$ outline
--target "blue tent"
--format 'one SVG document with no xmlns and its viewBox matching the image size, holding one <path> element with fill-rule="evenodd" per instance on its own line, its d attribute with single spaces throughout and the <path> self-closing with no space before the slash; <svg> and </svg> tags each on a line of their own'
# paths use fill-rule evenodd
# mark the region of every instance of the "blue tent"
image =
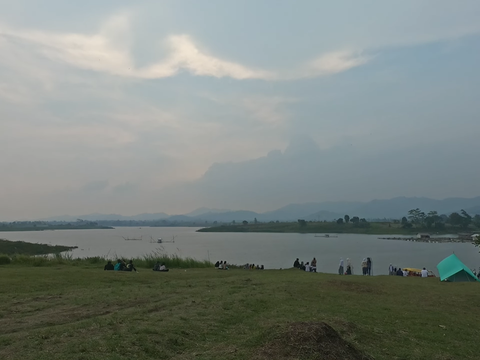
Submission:
<svg viewBox="0 0 480 360">
<path fill-rule="evenodd" d="M 453 254 L 441 261 L 437 266 L 439 273 L 441 281 L 460 282 L 479 281 L 479 279 L 474 275 L 470 269 L 461 262 L 455 254 Z"/>
</svg>

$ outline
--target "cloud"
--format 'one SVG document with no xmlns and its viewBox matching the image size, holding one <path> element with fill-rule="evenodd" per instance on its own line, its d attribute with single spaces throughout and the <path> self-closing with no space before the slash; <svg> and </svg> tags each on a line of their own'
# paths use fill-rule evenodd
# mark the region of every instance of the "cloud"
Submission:
<svg viewBox="0 0 480 360">
<path fill-rule="evenodd" d="M 268 125 L 278 125 L 287 121 L 289 117 L 285 110 L 282 107 L 286 104 L 295 102 L 298 100 L 289 98 L 275 97 L 258 96 L 254 97 L 248 97 L 243 99 L 242 104 L 253 119 Z"/>
<path fill-rule="evenodd" d="M 338 51 L 325 54 L 317 58 L 308 64 L 307 69 L 310 71 L 306 74 L 318 76 L 329 74 L 334 74 L 346 71 L 353 68 L 366 64 L 371 58 L 364 56 L 360 53 L 352 51 Z"/>
<path fill-rule="evenodd" d="M 292 80 L 307 77 L 315 77 L 338 73 L 364 64 L 370 59 L 357 53 L 350 51 L 339 51 L 329 52 L 319 57 L 313 61 L 293 71 L 286 70 L 274 71 L 253 68 L 231 61 L 219 58 L 202 49 L 191 36 L 184 34 L 178 34 L 167 36 L 162 42 L 166 54 L 163 59 L 146 66 L 140 67 L 135 66 L 135 58 L 132 52 L 132 44 L 129 18 L 128 14 L 120 14 L 107 19 L 100 27 L 99 31 L 93 34 L 67 33 L 50 32 L 46 31 L 14 29 L 6 26 L 0 26 L 0 53 L 11 51 L 13 47 L 23 49 L 22 56 L 25 57 L 25 47 L 31 52 L 30 57 L 39 56 L 77 68 L 129 78 L 142 79 L 158 79 L 172 77 L 184 71 L 196 76 L 209 76 L 219 78 L 227 77 L 239 80 L 253 79 L 268 80 Z"/>
<path fill-rule="evenodd" d="M 0 28 L 0 36 L 4 39 L 1 44 L 5 47 L 6 43 L 21 43 L 29 45 L 33 51 L 51 60 L 64 63 L 78 68 L 127 77 L 146 79 L 156 79 L 174 76 L 183 70 L 187 71 L 196 76 L 229 77 L 240 80 L 247 79 L 271 79 L 274 75 L 267 71 L 253 69 L 237 63 L 221 59 L 200 50 L 191 37 L 185 34 L 168 36 L 164 42 L 168 54 L 163 60 L 148 66 L 137 68 L 130 50 L 128 36 L 129 24 L 127 15 L 112 17 L 101 27 L 98 33 L 91 35 L 72 33 L 59 33 L 40 31 L 11 29 L 6 27 Z"/>
<path fill-rule="evenodd" d="M 104 180 L 99 180 L 101 181 L 93 181 L 86 184 L 79 190 L 82 192 L 90 192 L 88 193 L 95 192 L 100 192 L 105 190 L 109 186 L 109 182 Z"/>
</svg>

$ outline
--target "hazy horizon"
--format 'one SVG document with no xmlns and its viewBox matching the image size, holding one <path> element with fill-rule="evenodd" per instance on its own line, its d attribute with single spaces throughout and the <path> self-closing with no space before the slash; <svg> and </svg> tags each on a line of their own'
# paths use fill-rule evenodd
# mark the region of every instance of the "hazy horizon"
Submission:
<svg viewBox="0 0 480 360">
<path fill-rule="evenodd" d="M 293 203 L 336 201 L 365 201 L 403 196 L 442 199 L 453 197 L 473 198 L 479 195 L 480 173 L 475 165 L 480 151 L 480 108 L 477 85 L 480 81 L 480 1 L 462 1 L 462 6 L 447 0 L 404 1 L 400 3 L 349 0 L 338 2 L 307 0 L 300 3 L 290 0 L 192 2 L 183 0 L 157 2 L 113 0 L 72 3 L 57 0 L 0 2 L 0 142 L 2 175 L 0 185 L 0 220 L 36 219 L 65 214 L 112 213 L 127 215 L 153 213 L 184 214 L 201 207 L 264 212 Z"/>
</svg>

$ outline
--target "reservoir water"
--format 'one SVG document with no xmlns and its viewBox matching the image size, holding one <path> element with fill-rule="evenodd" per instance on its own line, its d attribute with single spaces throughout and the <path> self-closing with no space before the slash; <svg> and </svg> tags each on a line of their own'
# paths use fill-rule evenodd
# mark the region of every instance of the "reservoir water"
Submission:
<svg viewBox="0 0 480 360">
<path fill-rule="evenodd" d="M 314 234 L 275 233 L 196 233 L 197 228 L 187 227 L 122 227 L 107 230 L 67 230 L 24 232 L 0 232 L 0 237 L 9 240 L 56 245 L 79 246 L 71 252 L 74 257 L 109 256 L 109 258 L 122 257 L 137 257 L 157 251 L 169 254 L 176 254 L 182 257 L 192 257 L 200 260 L 209 259 L 213 262 L 221 259 L 233 264 L 243 264 L 247 263 L 262 264 L 268 269 L 290 268 L 297 257 L 302 261 L 311 261 L 314 256 L 317 260 L 317 271 L 323 272 L 336 273 L 340 258 L 350 258 L 355 274 L 359 274 L 362 258 L 372 257 L 374 275 L 387 274 L 389 264 L 402 267 L 425 267 L 437 273 L 436 266 L 442 259 L 454 253 L 471 269 L 480 267 L 480 255 L 477 248 L 468 243 L 430 243 L 393 240 L 379 240 L 380 235 L 337 234 L 337 238 L 314 237 Z M 174 235 L 176 242 L 159 244 L 150 240 L 160 238 L 170 241 Z M 123 238 L 143 238 L 139 241 L 127 241 Z"/>
</svg>

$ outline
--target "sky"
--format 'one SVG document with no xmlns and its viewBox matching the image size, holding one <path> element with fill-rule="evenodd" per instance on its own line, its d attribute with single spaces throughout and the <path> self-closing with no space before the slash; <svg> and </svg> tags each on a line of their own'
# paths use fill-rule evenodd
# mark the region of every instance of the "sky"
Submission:
<svg viewBox="0 0 480 360">
<path fill-rule="evenodd" d="M 364 201 L 402 196 L 469 197 L 479 196 L 480 110 L 479 92 L 480 74 L 480 2 L 476 0 L 406 0 L 399 2 L 342 0 L 338 1 L 294 0 L 127 1 L 117 0 L 70 2 L 58 0 L 0 0 L 0 169 L 0 220 L 33 219 L 65 214 L 77 215 L 95 212 L 129 215 L 147 212 L 183 213 L 202 207 L 267 211 L 292 203 L 311 201 Z"/>
</svg>

